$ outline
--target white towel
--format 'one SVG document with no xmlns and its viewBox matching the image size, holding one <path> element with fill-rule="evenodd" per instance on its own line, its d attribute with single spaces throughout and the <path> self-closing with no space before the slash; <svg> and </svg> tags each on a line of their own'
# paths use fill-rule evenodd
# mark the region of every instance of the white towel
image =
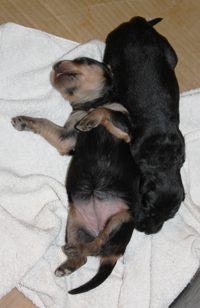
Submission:
<svg viewBox="0 0 200 308">
<path fill-rule="evenodd" d="M 186 140 L 186 162 L 182 170 L 182 176 L 186 192 L 186 198 L 179 211 L 175 217 L 167 222 L 158 234 L 151 236 L 135 231 L 125 253 L 124 257 L 119 260 L 111 276 L 99 287 L 87 293 L 78 295 L 68 295 L 67 291 L 84 283 L 96 273 L 98 266 L 98 259 L 90 257 L 86 265 L 68 277 L 64 278 L 56 278 L 53 270 L 65 259 L 60 247 L 64 242 L 65 229 L 67 214 L 67 198 L 64 184 L 69 158 L 60 156 L 55 149 L 39 136 L 26 132 L 19 132 L 14 129 L 10 122 L 11 117 L 22 114 L 39 117 L 45 117 L 59 124 L 63 125 L 70 111 L 69 105 L 50 84 L 49 77 L 52 65 L 60 59 L 72 59 L 78 56 L 88 56 L 101 61 L 105 45 L 97 39 L 82 45 L 36 30 L 9 23 L 0 26 L 0 188 L 0 268 L 1 272 L 0 291 L 0 297 L 8 293 L 15 286 L 40 308 L 77 308 L 83 307 L 108 308 L 166 308 L 188 283 L 199 266 L 200 252 L 200 138 L 200 90 L 185 93 L 182 97 L 180 106 L 181 114 L 181 128 Z"/>
</svg>

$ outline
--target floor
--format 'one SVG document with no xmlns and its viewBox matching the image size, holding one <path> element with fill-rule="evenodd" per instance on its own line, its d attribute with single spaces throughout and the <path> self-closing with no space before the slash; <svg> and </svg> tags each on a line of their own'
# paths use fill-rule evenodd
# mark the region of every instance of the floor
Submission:
<svg viewBox="0 0 200 308">
<path fill-rule="evenodd" d="M 184 289 L 175 301 L 170 306 L 170 308 L 199 308 L 200 306 L 200 269 L 199 269 L 188 286 Z"/>
<path fill-rule="evenodd" d="M 200 87 L 200 80 L 199 76 L 200 68 L 200 38 L 199 34 L 200 30 L 200 2 L 195 0 L 129 0 L 125 1 L 121 0 L 0 0 L 0 23 L 11 22 L 17 23 L 25 26 L 35 28 L 76 41 L 83 42 L 93 38 L 97 38 L 104 40 L 108 32 L 110 31 L 120 23 L 127 20 L 136 15 L 140 15 L 149 19 L 156 17 L 163 17 L 164 19 L 157 27 L 158 31 L 165 35 L 173 46 L 178 54 L 179 62 L 176 72 L 178 77 L 181 91 L 187 90 Z M 6 296 L 0 300 L 0 308 L 31 308 L 36 307 L 15 289 Z"/>
</svg>

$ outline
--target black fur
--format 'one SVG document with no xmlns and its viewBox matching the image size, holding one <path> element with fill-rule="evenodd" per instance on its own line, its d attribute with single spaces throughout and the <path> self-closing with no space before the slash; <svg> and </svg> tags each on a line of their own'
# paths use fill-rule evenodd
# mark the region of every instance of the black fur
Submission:
<svg viewBox="0 0 200 308">
<path fill-rule="evenodd" d="M 132 209 L 132 201 L 135 194 L 133 183 L 137 174 L 137 169 L 131 156 L 128 144 L 125 143 L 109 134 L 104 127 L 100 126 L 90 131 L 78 134 L 78 136 L 75 153 L 69 167 L 67 179 L 67 189 L 70 203 L 75 199 L 81 199 L 85 200 L 90 198 L 92 195 L 101 199 L 109 197 L 109 198 L 116 197 L 126 200 L 126 202 Z M 127 126 L 123 128 L 127 131 Z"/>
<path fill-rule="evenodd" d="M 92 196 L 102 200 L 113 199 L 122 199 L 128 206 L 134 218 L 134 209 L 139 201 L 139 171 L 132 158 L 129 146 L 125 142 L 114 137 L 102 126 L 98 127 L 88 132 L 80 133 L 78 135 L 75 152 L 70 164 L 68 172 L 66 185 L 68 194 L 69 202 L 74 203 L 78 200 L 89 200 Z M 101 249 L 98 256 L 105 257 L 123 254 L 130 239 L 134 228 L 134 222 L 123 223 L 119 228 L 115 228 L 111 233 L 106 243 Z M 69 292 L 71 294 L 75 294 L 85 292 L 94 288 L 100 284 L 109 276 L 113 269 L 115 264 L 105 263 L 100 264 L 98 272 L 89 282 L 82 286 Z M 119 116 L 118 122 L 124 131 L 130 128 L 121 120 L 125 120 Z"/>
<path fill-rule="evenodd" d="M 123 199 L 131 208 L 134 194 L 135 194 L 133 183 L 136 177 L 137 171 L 133 172 L 136 168 L 130 152 L 129 147 L 126 143 L 114 137 L 107 132 L 104 127 L 100 126 L 90 131 L 78 134 L 77 142 L 74 155 L 69 168 L 67 178 L 67 187 L 69 202 L 73 202 L 74 200 L 86 200 L 94 196 L 101 199 L 114 197 Z"/>
<path fill-rule="evenodd" d="M 135 223 L 138 230 L 143 231 L 148 234 L 158 232 L 166 220 L 174 216 L 184 198 L 184 191 L 180 174 L 180 169 L 183 164 L 185 156 L 184 140 L 179 128 L 179 89 L 174 70 L 177 63 L 177 57 L 175 52 L 167 40 L 155 30 L 152 26 L 161 20 L 159 18 L 148 22 L 143 17 L 136 17 L 127 22 L 122 24 L 109 34 L 106 40 L 106 46 L 104 58 L 104 62 L 110 65 L 113 73 L 113 99 L 125 106 L 128 110 L 133 123 L 133 138 L 131 146 L 132 155 L 140 169 L 141 173 L 141 180 L 140 189 L 142 205 L 137 208 L 135 212 Z"/>
<path fill-rule="evenodd" d="M 79 287 L 69 291 L 68 293 L 73 295 L 86 292 L 98 286 L 104 281 L 106 280 L 111 273 L 115 265 L 116 264 L 110 263 L 105 263 L 101 265 L 100 265 L 99 269 L 96 275 L 89 281 L 85 284 Z"/>
</svg>

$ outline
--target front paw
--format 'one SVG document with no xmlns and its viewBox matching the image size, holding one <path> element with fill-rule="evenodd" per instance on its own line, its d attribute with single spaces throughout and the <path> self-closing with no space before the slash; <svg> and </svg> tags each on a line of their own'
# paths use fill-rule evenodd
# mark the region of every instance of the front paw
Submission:
<svg viewBox="0 0 200 308">
<path fill-rule="evenodd" d="M 34 119 L 30 117 L 22 116 L 18 116 L 11 119 L 11 123 L 16 130 L 21 131 L 30 131 L 37 132 L 37 131 Z"/>
<path fill-rule="evenodd" d="M 91 116 L 93 115 L 90 115 L 86 116 L 77 123 L 75 127 L 78 131 L 85 132 L 89 131 L 96 127 L 100 124 L 99 119 L 96 119 L 98 118 Z"/>
</svg>

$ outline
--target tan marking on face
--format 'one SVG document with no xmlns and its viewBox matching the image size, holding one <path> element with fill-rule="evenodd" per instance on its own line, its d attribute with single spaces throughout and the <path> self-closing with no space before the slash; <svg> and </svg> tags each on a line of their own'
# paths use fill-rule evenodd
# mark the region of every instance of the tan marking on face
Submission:
<svg viewBox="0 0 200 308">
<path fill-rule="evenodd" d="M 63 95 L 65 99 L 69 100 L 72 104 L 83 103 L 86 101 L 92 100 L 98 98 L 101 94 L 105 81 L 103 69 L 97 65 L 93 64 L 90 65 L 75 63 L 72 61 L 65 60 L 61 62 L 57 71 L 53 70 L 51 74 L 51 79 L 52 83 L 57 90 Z"/>
</svg>

